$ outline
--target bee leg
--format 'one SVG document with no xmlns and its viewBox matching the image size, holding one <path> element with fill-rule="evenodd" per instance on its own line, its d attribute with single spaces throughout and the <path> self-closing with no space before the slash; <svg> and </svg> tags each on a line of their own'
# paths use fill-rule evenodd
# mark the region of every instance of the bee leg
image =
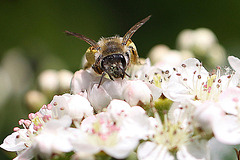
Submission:
<svg viewBox="0 0 240 160">
<path fill-rule="evenodd" d="M 104 72 L 103 72 L 101 77 L 97 88 L 99 88 L 101 84 L 102 80 L 106 73 Z"/>
</svg>

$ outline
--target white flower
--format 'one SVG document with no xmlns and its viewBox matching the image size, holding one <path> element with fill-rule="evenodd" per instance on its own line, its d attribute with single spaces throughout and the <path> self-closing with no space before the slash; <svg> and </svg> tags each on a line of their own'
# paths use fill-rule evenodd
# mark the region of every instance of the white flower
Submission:
<svg viewBox="0 0 240 160">
<path fill-rule="evenodd" d="M 75 94 L 81 94 L 81 93 L 86 91 L 87 93 L 87 97 L 91 104 L 97 112 L 101 111 L 102 109 L 107 107 L 111 100 L 116 99 L 124 100 L 126 101 L 131 105 L 137 105 L 140 103 L 147 104 L 151 102 L 153 100 L 155 100 L 160 97 L 162 92 L 161 88 L 157 87 L 152 84 L 138 80 L 117 79 L 113 81 L 109 79 L 105 78 L 103 78 L 103 80 L 100 86 L 99 85 L 100 77 L 95 75 L 95 74 L 87 70 L 87 71 L 80 70 L 74 74 L 74 76 L 72 80 L 71 91 Z"/>
<path fill-rule="evenodd" d="M 88 91 L 88 96 L 87 96 L 89 100 L 91 103 L 91 104 L 97 112 L 99 112 L 109 104 L 112 99 L 112 98 L 103 87 L 104 86 L 99 86 L 98 88 L 98 84 L 94 84 L 96 85 L 93 85 L 92 89 L 90 89 L 89 93 Z M 109 84 L 112 82 L 108 83 Z"/>
<path fill-rule="evenodd" d="M 206 61 L 204 61 L 206 65 L 211 66 L 209 67 L 214 67 L 218 65 L 221 66 L 225 65 L 226 63 L 226 52 L 224 48 L 224 47 L 219 44 L 216 44 L 212 46 L 209 50 L 207 56 Z"/>
<path fill-rule="evenodd" d="M 146 82 L 150 82 L 154 79 L 153 78 L 155 75 L 160 73 L 161 71 L 160 69 L 155 66 L 153 66 L 152 67 L 151 62 L 149 58 L 147 58 L 142 65 L 136 65 L 138 66 L 134 65 L 129 67 L 128 70 L 129 73 L 131 77 L 129 78 L 133 80 L 134 80 L 138 79 L 136 80 L 142 80 Z"/>
<path fill-rule="evenodd" d="M 142 107 L 136 106 L 131 107 L 129 104 L 124 101 L 118 100 L 112 100 L 108 107 L 107 108 L 107 112 L 111 114 L 111 115 L 116 121 L 118 123 L 122 124 L 123 126 L 121 134 L 123 135 L 123 134 L 127 137 L 137 137 L 140 139 L 146 139 L 152 134 L 153 130 L 152 126 L 151 125 L 151 118 L 150 118 L 146 115 L 145 111 Z"/>
<path fill-rule="evenodd" d="M 55 111 L 57 110 L 61 115 L 68 115 L 74 120 L 81 121 L 83 117 L 85 117 L 89 116 L 93 114 L 93 109 L 88 100 L 85 98 L 79 95 L 75 95 L 66 94 L 59 96 L 54 96 L 54 97 L 50 104 L 55 107 L 54 108 L 53 110 Z M 62 114 L 61 113 L 62 111 Z"/>
<path fill-rule="evenodd" d="M 38 82 L 41 89 L 42 90 L 45 92 L 49 92 L 53 93 L 57 91 L 58 89 L 59 83 L 58 76 L 58 72 L 56 70 L 52 70 L 48 69 L 50 70 L 46 70 L 41 73 L 38 78 Z"/>
<path fill-rule="evenodd" d="M 183 127 L 182 121 L 175 119 L 179 119 L 177 117 L 169 119 L 165 116 L 163 125 L 160 120 L 158 120 L 158 124 L 156 125 L 154 137 L 150 138 L 150 141 L 144 142 L 139 146 L 137 151 L 138 159 L 141 160 L 172 160 L 176 159 L 183 160 L 189 159 L 190 160 L 209 159 L 209 155 L 207 147 L 207 141 L 205 140 L 200 140 L 196 138 L 193 137 L 193 133 L 190 131 L 191 126 Z"/>
<path fill-rule="evenodd" d="M 39 135 L 34 138 L 33 144 L 35 152 L 37 152 L 42 158 L 47 159 L 51 157 L 53 153 L 56 154 L 58 154 L 64 152 L 70 152 L 73 148 L 69 140 L 70 139 L 70 135 L 66 128 L 70 126 L 72 122 L 71 118 L 67 116 L 65 116 L 58 120 L 52 120 L 47 123 L 43 131 Z"/>
<path fill-rule="evenodd" d="M 210 101 L 207 101 L 202 104 L 200 104 L 196 106 L 196 110 L 194 112 L 194 120 L 196 124 L 195 125 L 197 126 L 194 126 L 204 132 L 203 134 L 206 136 L 208 136 L 212 134 L 213 130 L 213 126 L 215 123 L 219 123 L 219 121 L 225 114 L 218 104 L 218 103 Z"/>
<path fill-rule="evenodd" d="M 107 113 L 99 113 L 99 114 L 95 116 L 91 116 L 83 120 L 81 127 L 84 132 L 83 132 L 79 129 L 72 130 L 73 137 L 72 140 L 72 144 L 76 152 L 84 152 L 90 154 L 95 154 L 101 151 L 103 151 L 107 154 L 115 158 L 122 159 L 122 158 L 126 158 L 129 154 L 129 153 L 135 149 L 138 143 L 138 139 L 137 138 L 133 138 L 123 137 L 120 135 L 119 130 L 121 130 L 121 126 L 119 126 L 111 119 Z"/>
<path fill-rule="evenodd" d="M 150 127 L 150 121 L 145 112 L 142 108 L 138 107 L 130 107 L 126 102 L 118 100 L 113 100 L 108 107 L 106 112 L 102 112 L 96 115 L 88 117 L 82 121 L 81 128 L 77 129 L 71 129 L 72 135 L 72 143 L 76 152 L 84 153 L 89 154 L 95 154 L 101 151 L 103 151 L 107 154 L 115 158 L 120 159 L 126 158 L 137 146 L 140 139 L 146 137 L 148 134 L 148 130 Z"/>
<path fill-rule="evenodd" d="M 152 97 L 152 93 L 148 86 L 143 82 L 141 81 L 128 81 L 128 82 L 124 87 L 123 95 L 122 99 L 126 100 L 130 105 L 136 105 L 140 103 L 147 104 L 149 104 L 151 101 Z M 159 96 L 160 98 L 160 95 Z"/>
<path fill-rule="evenodd" d="M 138 148 L 137 155 L 139 160 L 174 160 L 174 158 L 169 152 L 167 148 L 168 147 L 163 146 L 163 145 L 148 141 L 147 142 L 143 142 Z"/>
<path fill-rule="evenodd" d="M 188 51 L 184 51 L 172 50 L 168 47 L 164 45 L 156 45 L 151 49 L 149 53 L 149 57 L 154 65 L 161 66 L 168 66 L 175 67 L 181 64 L 182 61 L 188 58 L 194 57 L 192 53 Z"/>
<path fill-rule="evenodd" d="M 71 92 L 74 94 L 78 94 L 84 91 L 89 91 L 87 90 L 91 89 L 94 84 L 98 84 L 100 80 L 100 76 L 98 76 L 90 69 L 88 70 L 80 70 L 74 73 L 74 75 L 71 82 Z M 105 78 L 104 77 L 102 82 L 103 82 L 107 79 Z"/>
<path fill-rule="evenodd" d="M 223 143 L 233 145 L 240 144 L 240 98 L 239 100 L 240 94 L 240 89 L 236 87 L 234 88 L 230 88 L 224 91 L 220 96 L 219 100 L 219 104 L 221 107 L 226 113 L 227 114 L 213 124 L 213 128 L 214 134 L 217 140 L 218 140 Z"/>
<path fill-rule="evenodd" d="M 71 117 L 65 116 L 58 120 L 52 119 L 45 123 L 43 120 L 47 121 L 46 117 L 37 117 L 41 115 L 38 112 L 38 115 L 34 115 L 30 114 L 29 116 L 33 118 L 32 121 L 28 120 L 21 120 L 18 122 L 26 128 L 24 129 L 14 128 L 15 132 L 5 138 L 4 142 L 0 146 L 2 148 L 8 151 L 14 151 L 18 152 L 18 156 L 13 160 L 29 160 L 38 155 L 46 159 L 51 158 L 52 154 L 57 153 L 68 152 L 72 150 L 72 147 L 68 141 L 69 137 L 67 136 L 70 134 L 65 132 L 65 128 L 70 126 L 72 122 Z"/>
<path fill-rule="evenodd" d="M 174 102 L 171 106 L 168 112 L 168 117 L 169 121 L 173 124 L 178 124 L 176 123 L 182 122 L 180 123 L 181 125 L 179 126 L 189 131 L 193 131 L 194 129 L 194 118 L 193 116 L 196 108 L 195 105 L 191 105 L 191 103 L 187 102 Z"/>
<path fill-rule="evenodd" d="M 30 63 L 24 55 L 24 51 L 18 48 L 14 48 L 9 50 L 3 54 L 4 56 L 1 57 L 1 82 L 0 89 L 5 89 L 5 87 L 7 87 L 8 91 L 2 92 L 3 96 L 5 96 L 10 93 L 7 92 L 11 91 L 10 94 L 23 94 L 29 89 L 32 84 L 33 78 L 33 71 Z M 6 86 L 2 87 L 3 83 Z M 3 70 L 6 73 L 2 73 Z"/>
<path fill-rule="evenodd" d="M 194 50 L 198 53 L 206 54 L 209 49 L 214 45 L 217 43 L 217 39 L 213 32 L 210 30 L 206 28 L 198 28 L 200 29 L 193 30 L 187 29 L 182 31 L 179 35 L 177 39 L 177 44 L 180 49 L 190 50 Z"/>
<path fill-rule="evenodd" d="M 198 101 L 185 101 L 183 102 L 174 102 L 169 111 L 168 114 L 170 121 L 176 123 L 181 122 L 181 127 L 186 129 L 191 132 L 194 132 L 194 134 L 201 138 L 205 139 L 209 139 L 213 137 L 213 125 L 221 119 L 225 114 L 223 110 L 220 107 L 217 102 L 209 101 L 202 102 Z"/>
<path fill-rule="evenodd" d="M 58 70 L 59 85 L 59 89 L 62 91 L 69 91 L 70 87 L 70 83 L 73 76 L 73 73 L 71 71 L 67 70 L 60 70 L 59 72 Z"/>
<path fill-rule="evenodd" d="M 73 74 L 73 73 L 67 70 L 61 70 L 59 71 L 51 69 L 49 69 L 42 72 L 41 73 L 38 77 L 38 81 L 40 88 L 43 92 L 50 93 L 54 93 L 58 91 L 66 91 L 70 89 L 70 84 Z"/>
<path fill-rule="evenodd" d="M 27 92 L 25 96 L 25 101 L 28 106 L 30 109 L 36 111 L 34 110 L 39 110 L 39 106 L 43 106 L 41 105 L 48 103 L 48 99 L 47 99 L 46 95 L 45 95 L 41 92 L 37 90 L 31 90 Z"/>
<path fill-rule="evenodd" d="M 8 151 L 21 151 L 27 148 L 27 144 L 31 143 L 31 139 L 27 136 L 27 129 L 21 129 L 17 132 L 14 132 L 10 135 L 5 138 L 3 144 L 0 145 L 0 147 Z"/>
<path fill-rule="evenodd" d="M 169 81 L 163 91 L 165 96 L 171 100 L 179 102 L 187 100 L 198 100 L 202 102 L 209 100 L 217 101 L 218 99 L 219 94 L 227 88 L 232 86 L 236 86 L 238 83 L 239 79 L 237 75 L 236 74 L 232 74 L 226 73 L 226 75 L 220 75 L 220 68 L 217 68 L 216 74 L 210 75 L 209 74 L 198 60 L 193 58 L 190 58 L 183 62 L 181 66 L 177 68 L 175 72 L 170 77 Z"/>
<path fill-rule="evenodd" d="M 14 128 L 14 133 L 13 133 L 7 137 L 5 139 L 3 143 L 0 147 L 8 151 L 14 151 L 18 152 L 18 157 L 17 155 L 16 159 L 21 159 L 22 156 L 26 159 L 31 159 L 34 155 L 32 147 L 34 139 L 34 137 L 38 135 L 42 131 L 45 126 L 47 121 L 48 121 L 52 118 L 51 113 L 51 111 L 46 107 L 48 106 L 44 106 L 40 111 L 35 114 L 31 113 L 29 115 L 30 120 L 22 120 L 24 119 L 19 120 L 19 125 L 23 125 L 24 129 L 21 129 L 17 127 Z M 46 111 L 44 110 L 48 110 L 48 111 Z"/>
<path fill-rule="evenodd" d="M 214 67 L 217 65 L 223 65 L 225 64 L 226 56 L 226 52 L 224 48 L 219 44 L 217 38 L 212 31 L 206 28 L 199 28 L 195 30 L 193 30 L 187 29 L 182 31 L 179 35 L 177 39 L 177 47 L 181 50 L 187 50 L 192 52 L 196 57 L 200 58 L 204 61 L 206 66 L 210 67 Z"/>
</svg>

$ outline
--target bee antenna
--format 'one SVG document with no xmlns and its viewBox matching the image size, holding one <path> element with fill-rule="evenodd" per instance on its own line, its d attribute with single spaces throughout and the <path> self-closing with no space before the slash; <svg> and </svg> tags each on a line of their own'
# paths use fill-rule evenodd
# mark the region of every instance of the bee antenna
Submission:
<svg viewBox="0 0 240 160">
<path fill-rule="evenodd" d="M 99 88 L 101 84 L 102 80 L 106 73 L 104 72 L 103 72 L 101 77 L 97 88 Z"/>
<path fill-rule="evenodd" d="M 145 18 L 137 23 L 124 35 L 122 44 L 125 45 L 126 45 L 128 41 L 139 28 L 150 19 L 151 15 L 149 15 L 149 16 Z"/>
<path fill-rule="evenodd" d="M 98 51 L 99 47 L 96 41 L 93 40 L 81 34 L 73 32 L 67 31 L 64 32 L 68 35 L 71 35 L 85 41 L 86 42 L 96 49 L 97 49 Z"/>
<path fill-rule="evenodd" d="M 130 75 L 126 73 L 124 69 L 120 68 L 124 74 L 123 73 L 122 80 L 126 74 L 129 78 L 130 76 Z"/>
<path fill-rule="evenodd" d="M 126 74 L 130 79 L 131 76 L 125 72 L 125 76 Z"/>
</svg>

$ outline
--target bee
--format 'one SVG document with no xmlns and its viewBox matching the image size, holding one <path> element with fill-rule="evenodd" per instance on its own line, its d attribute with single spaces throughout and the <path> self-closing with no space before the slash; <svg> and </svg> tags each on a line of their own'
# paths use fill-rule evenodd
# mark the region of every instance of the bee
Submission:
<svg viewBox="0 0 240 160">
<path fill-rule="evenodd" d="M 71 35 L 85 41 L 86 42 L 92 46 L 87 49 L 87 50 L 85 54 L 86 56 L 87 61 L 85 65 L 84 64 L 84 69 L 86 69 L 92 67 L 93 70 L 97 73 L 101 75 L 101 76 L 98 87 L 99 87 L 102 81 L 103 77 L 107 74 L 112 81 L 116 78 L 121 78 L 123 79 L 126 75 L 130 77 L 126 72 L 126 69 L 132 64 L 138 64 L 138 55 L 137 50 L 135 45 L 130 38 L 131 38 L 136 31 L 145 23 L 150 19 L 151 15 L 136 23 L 123 37 L 115 36 L 106 38 L 102 38 L 97 42 L 81 34 L 68 31 L 64 31 L 67 35 Z"/>
</svg>

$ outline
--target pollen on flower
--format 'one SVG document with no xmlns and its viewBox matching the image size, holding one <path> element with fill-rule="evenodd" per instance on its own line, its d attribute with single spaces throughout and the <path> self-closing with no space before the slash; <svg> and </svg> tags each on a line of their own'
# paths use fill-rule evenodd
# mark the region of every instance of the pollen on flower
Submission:
<svg viewBox="0 0 240 160">
<path fill-rule="evenodd" d="M 186 64 L 182 64 L 182 67 L 185 68 L 186 66 Z"/>
<path fill-rule="evenodd" d="M 57 102 L 54 102 L 53 105 L 56 106 L 57 106 Z"/>
<path fill-rule="evenodd" d="M 229 74 L 229 70 L 222 75 L 221 74 L 220 67 L 218 67 L 210 74 L 206 71 L 200 63 L 196 63 L 196 65 L 195 69 L 191 71 L 191 66 L 186 65 L 186 66 L 182 64 L 180 69 L 176 74 L 177 78 L 178 77 L 181 84 L 182 85 L 188 90 L 188 93 L 194 96 L 191 100 L 198 100 L 203 101 L 210 100 L 217 101 L 219 96 L 222 92 L 225 89 L 229 86 L 232 79 L 233 79 L 233 74 L 235 73 Z"/>
<path fill-rule="evenodd" d="M 33 113 L 30 113 L 28 116 L 29 119 L 31 120 L 35 118 L 37 116 Z"/>
<path fill-rule="evenodd" d="M 29 128 L 30 124 L 31 126 L 31 121 L 29 120 L 24 120 L 24 122 L 23 122 L 26 127 Z"/>
<path fill-rule="evenodd" d="M 161 144 L 167 147 L 170 152 L 174 153 L 182 146 L 189 142 L 191 135 L 187 130 L 182 128 L 181 123 L 177 122 L 178 123 L 173 123 L 169 121 L 166 114 L 164 116 L 164 121 L 163 126 L 161 130 L 155 134 L 154 139 L 155 142 L 159 144 Z"/>
<path fill-rule="evenodd" d="M 24 119 L 20 119 L 19 121 L 19 125 L 23 125 L 24 121 Z"/>
<path fill-rule="evenodd" d="M 236 97 L 235 96 L 232 100 L 234 101 L 232 102 L 238 103 L 239 101 L 240 100 Z"/>
<path fill-rule="evenodd" d="M 47 109 L 47 105 L 44 105 L 40 108 L 43 109 Z"/>
<path fill-rule="evenodd" d="M 161 88 L 161 81 L 162 83 L 161 75 L 160 74 L 156 74 L 153 78 L 153 84 L 158 87 Z"/>
<path fill-rule="evenodd" d="M 15 132 L 19 131 L 21 129 L 18 127 L 14 127 L 13 130 Z"/>
<path fill-rule="evenodd" d="M 42 119 L 43 119 L 44 122 L 46 122 L 50 120 L 51 119 L 51 115 L 44 115 Z"/>
<path fill-rule="evenodd" d="M 99 118 L 92 124 L 92 128 L 89 130 L 86 131 L 91 135 L 89 136 L 96 137 L 93 139 L 95 139 L 97 143 L 102 144 L 109 146 L 112 146 L 116 144 L 117 142 L 117 138 L 118 132 L 120 129 L 117 124 L 117 123 L 108 119 L 103 118 Z"/>
<path fill-rule="evenodd" d="M 51 115 L 43 115 L 39 112 L 38 111 L 35 115 L 35 118 L 30 121 L 33 123 L 33 127 L 35 131 L 39 131 L 43 129 L 42 128 L 46 125 L 44 124 L 51 119 Z"/>
<path fill-rule="evenodd" d="M 48 110 L 50 110 L 54 107 L 50 104 L 48 104 L 47 107 Z"/>
</svg>

